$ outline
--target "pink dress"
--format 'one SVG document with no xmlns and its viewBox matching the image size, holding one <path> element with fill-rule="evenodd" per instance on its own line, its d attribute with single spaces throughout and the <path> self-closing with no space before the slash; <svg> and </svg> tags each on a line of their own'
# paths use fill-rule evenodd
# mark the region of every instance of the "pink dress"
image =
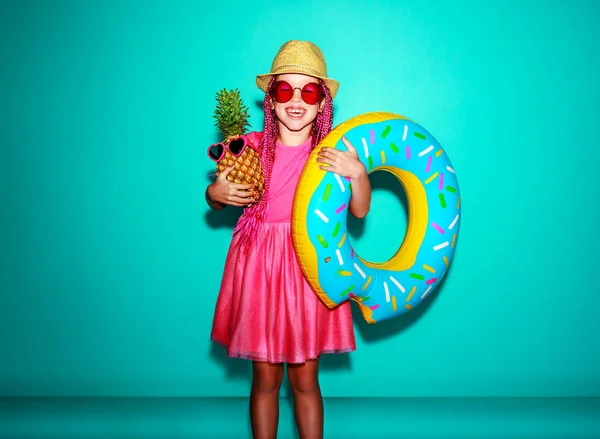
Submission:
<svg viewBox="0 0 600 439">
<path fill-rule="evenodd" d="M 225 347 L 230 357 L 244 358 L 257 361 L 302 363 L 309 359 L 317 359 L 321 354 L 350 352 L 356 349 L 353 321 L 349 301 L 333 309 L 327 308 L 312 290 L 303 276 L 294 251 L 291 235 L 291 216 L 294 193 L 303 166 L 310 152 L 310 139 L 304 144 L 293 148 L 276 143 L 276 158 L 272 170 L 269 207 L 258 240 L 247 248 L 246 253 L 240 252 L 237 245 L 238 235 L 233 237 L 226 260 L 222 282 L 215 310 L 211 339 Z"/>
</svg>

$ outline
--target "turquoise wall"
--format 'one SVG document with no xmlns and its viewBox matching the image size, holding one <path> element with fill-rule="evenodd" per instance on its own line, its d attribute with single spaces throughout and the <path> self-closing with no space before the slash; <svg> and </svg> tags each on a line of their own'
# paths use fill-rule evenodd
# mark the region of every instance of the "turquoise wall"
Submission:
<svg viewBox="0 0 600 439">
<path fill-rule="evenodd" d="M 240 211 L 210 212 L 202 199 L 213 165 L 205 156 L 206 146 L 218 138 L 213 125 L 214 93 L 221 88 L 239 88 L 249 106 L 253 128 L 261 129 L 260 91 L 254 85 L 254 75 L 266 72 L 277 49 L 287 39 L 309 39 L 320 45 L 328 59 L 330 74 L 342 83 L 336 103 L 336 124 L 362 112 L 381 110 L 405 114 L 434 134 L 452 159 L 461 187 L 463 218 L 456 256 L 444 284 L 426 305 L 406 317 L 369 327 L 355 312 L 359 351 L 350 355 L 323 359 L 322 388 L 326 396 L 581 396 L 600 395 L 600 299 L 593 266 L 600 238 L 597 220 L 600 213 L 596 168 L 600 157 L 594 134 L 598 119 L 600 56 L 596 3 L 583 1 L 342 1 L 266 2 L 219 1 L 203 7 L 199 1 L 3 2 L 0 8 L 0 293 L 0 395 L 165 395 L 176 396 L 247 395 L 250 380 L 248 362 L 227 359 L 209 340 L 211 320 L 230 233 Z M 372 259 L 388 258 L 402 241 L 407 213 L 399 185 L 386 175 L 373 174 L 373 210 L 364 221 L 352 221 L 354 243 L 362 256 Z"/>
</svg>

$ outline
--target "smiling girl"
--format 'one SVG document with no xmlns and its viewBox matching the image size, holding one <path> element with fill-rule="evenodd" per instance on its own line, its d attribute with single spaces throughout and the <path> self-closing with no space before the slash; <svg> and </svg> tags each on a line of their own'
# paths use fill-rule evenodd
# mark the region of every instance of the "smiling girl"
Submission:
<svg viewBox="0 0 600 439">
<path fill-rule="evenodd" d="M 328 78 L 325 60 L 320 49 L 310 42 L 293 40 L 284 44 L 275 56 L 270 73 L 257 76 L 256 81 L 259 88 L 265 92 L 264 103 L 265 120 L 263 132 L 253 132 L 243 138 L 259 151 L 265 182 L 265 193 L 256 201 L 252 186 L 229 182 L 226 178 L 232 167 L 222 173 L 206 189 L 206 201 L 212 209 L 223 209 L 226 205 L 245 206 L 230 244 L 215 312 L 211 339 L 225 347 L 229 356 L 252 360 L 253 378 L 250 397 L 250 414 L 253 437 L 258 438 L 275 438 L 277 434 L 279 393 L 286 363 L 287 375 L 293 391 L 295 419 L 301 438 L 321 438 L 323 434 L 323 404 L 318 379 L 319 358 L 323 354 L 355 351 L 355 338 L 349 301 L 333 309 L 327 308 L 312 290 L 303 276 L 294 251 L 291 235 L 291 219 L 294 194 L 302 169 L 311 151 L 332 130 L 333 114 L 332 101 L 340 85 L 335 80 Z M 365 167 L 360 161 L 353 146 L 344 138 L 347 152 L 323 147 L 318 160 L 322 169 L 350 179 L 353 188 L 349 212 L 361 219 L 368 213 L 371 201 L 371 190 Z"/>
</svg>

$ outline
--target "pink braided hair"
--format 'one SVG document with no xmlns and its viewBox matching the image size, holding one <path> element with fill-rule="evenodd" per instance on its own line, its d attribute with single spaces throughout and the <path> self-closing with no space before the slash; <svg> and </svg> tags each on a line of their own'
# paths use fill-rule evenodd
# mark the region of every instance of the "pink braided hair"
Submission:
<svg viewBox="0 0 600 439">
<path fill-rule="evenodd" d="M 240 233 L 239 245 L 244 248 L 250 242 L 258 236 L 268 208 L 268 196 L 273 165 L 275 157 L 276 143 L 279 134 L 277 118 L 275 112 L 270 106 L 269 92 L 274 81 L 273 77 L 265 94 L 263 107 L 265 116 L 263 135 L 259 143 L 260 157 L 264 180 L 264 192 L 262 198 L 255 204 L 245 210 L 233 233 Z M 312 141 L 311 150 L 315 148 L 319 143 L 332 129 L 333 117 L 333 108 L 331 96 L 326 86 L 320 81 L 325 97 L 323 108 L 313 123 L 312 130 Z"/>
</svg>

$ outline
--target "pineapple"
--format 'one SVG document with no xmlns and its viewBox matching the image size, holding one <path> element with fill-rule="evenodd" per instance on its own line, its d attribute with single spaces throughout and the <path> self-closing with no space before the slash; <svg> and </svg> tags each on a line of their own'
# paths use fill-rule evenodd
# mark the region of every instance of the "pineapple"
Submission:
<svg viewBox="0 0 600 439">
<path fill-rule="evenodd" d="M 214 114 L 216 120 L 215 125 L 224 139 L 223 144 L 228 144 L 233 140 L 246 134 L 249 125 L 248 120 L 249 116 L 248 109 L 244 104 L 237 89 L 229 91 L 224 89 L 216 93 L 216 99 L 217 103 Z M 227 180 L 235 183 L 248 184 L 253 184 L 258 198 L 262 195 L 264 188 L 264 182 L 260 158 L 257 152 L 252 148 L 247 146 L 237 158 L 226 149 L 224 154 L 217 164 L 217 176 L 231 165 L 236 167 L 227 175 Z"/>
</svg>

